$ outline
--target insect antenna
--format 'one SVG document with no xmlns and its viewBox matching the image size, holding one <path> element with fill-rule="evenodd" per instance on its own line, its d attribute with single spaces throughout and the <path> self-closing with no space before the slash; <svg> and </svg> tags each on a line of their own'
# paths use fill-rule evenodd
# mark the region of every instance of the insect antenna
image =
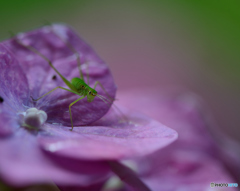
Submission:
<svg viewBox="0 0 240 191">
<path fill-rule="evenodd" d="M 99 96 L 101 95 L 97 95 L 97 97 L 98 97 L 105 103 L 109 105 L 111 104 L 105 100 L 101 97 Z"/>
<path fill-rule="evenodd" d="M 126 114 L 125 116 L 122 111 L 112 102 L 114 101 L 111 101 L 105 97 L 101 95 L 97 94 L 97 98 L 98 97 L 105 103 L 109 105 L 113 104 L 111 105 L 114 107 L 114 111 L 118 111 L 116 112 L 120 113 L 120 115 L 123 121 L 128 122 L 129 121 L 127 117 L 126 118 Z"/>
<path fill-rule="evenodd" d="M 97 94 L 97 95 L 101 100 L 101 98 L 108 102 L 109 104 L 113 104 L 113 101 L 112 101 L 105 97 L 101 95 Z"/>
</svg>

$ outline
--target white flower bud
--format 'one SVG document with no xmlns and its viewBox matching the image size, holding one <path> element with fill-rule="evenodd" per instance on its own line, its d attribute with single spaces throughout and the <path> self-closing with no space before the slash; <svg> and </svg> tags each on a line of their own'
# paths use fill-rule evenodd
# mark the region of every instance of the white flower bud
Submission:
<svg viewBox="0 0 240 191">
<path fill-rule="evenodd" d="M 23 112 L 19 113 L 20 120 L 22 121 L 22 126 L 25 126 L 31 128 L 38 128 L 42 126 L 40 125 L 43 125 L 47 119 L 47 115 L 45 111 L 41 110 L 39 110 L 36 108 L 30 108 Z"/>
</svg>

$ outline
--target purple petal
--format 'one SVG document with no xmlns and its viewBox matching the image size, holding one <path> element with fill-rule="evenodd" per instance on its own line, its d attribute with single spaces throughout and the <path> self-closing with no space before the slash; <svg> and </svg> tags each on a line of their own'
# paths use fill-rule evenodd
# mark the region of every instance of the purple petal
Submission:
<svg viewBox="0 0 240 191">
<path fill-rule="evenodd" d="M 0 137 L 3 137 L 11 134 L 12 133 L 19 127 L 17 115 L 14 115 L 13 112 L 8 112 L 9 108 L 10 107 L 6 107 L 2 106 L 4 104 L 0 104 Z"/>
<path fill-rule="evenodd" d="M 94 126 L 74 128 L 74 131 L 69 131 L 69 127 L 63 127 L 49 124 L 45 124 L 43 128 L 37 132 L 30 132 L 22 128 L 18 129 L 13 136 L 4 139 L 0 139 L 0 151 L 1 155 L 0 162 L 1 176 L 8 183 L 16 185 L 24 185 L 34 183 L 39 183 L 53 181 L 59 185 L 80 185 L 84 187 L 106 180 L 109 170 L 109 166 L 102 159 L 109 159 L 128 158 L 145 155 L 165 146 L 175 140 L 177 136 L 176 132 L 142 115 L 134 113 L 130 114 L 125 112 L 129 117 L 129 123 L 119 123 L 119 117 L 113 112 L 109 112 L 106 116 L 94 124 Z M 42 150 L 38 147 L 40 142 Z M 91 159 L 90 161 L 85 159 Z"/>
<path fill-rule="evenodd" d="M 138 161 L 139 175 L 142 180 L 153 190 L 162 190 L 169 191 L 181 189 L 182 190 L 189 191 L 194 190 L 199 191 L 206 190 L 210 189 L 210 182 L 219 183 L 232 183 L 236 182 L 228 171 L 224 167 L 220 161 L 213 158 L 207 154 L 198 150 L 193 150 L 182 148 L 182 144 L 180 147 L 178 142 L 177 142 L 162 150 L 154 155 L 150 156 Z"/>
<path fill-rule="evenodd" d="M 0 44 L 0 95 L 4 100 L 4 105 L 7 105 L 13 109 L 11 110 L 17 111 L 22 109 L 23 105 L 27 105 L 28 103 L 29 93 L 29 89 L 27 80 L 24 73 L 20 67 L 18 62 L 14 56 L 4 45 Z"/>
<path fill-rule="evenodd" d="M 218 147 L 212 136 L 210 135 L 209 131 L 213 125 L 207 111 L 203 106 L 203 103 L 195 95 L 187 93 L 181 94 L 177 92 L 164 95 L 158 90 L 154 89 L 145 89 L 144 92 L 141 90 L 132 90 L 121 94 L 119 97 L 121 103 L 127 105 L 131 108 L 141 111 L 159 120 L 178 131 L 179 135 L 179 139 L 169 146 L 155 153 L 137 160 L 135 161 L 138 167 L 138 171 L 139 175 L 152 190 L 164 190 L 168 191 L 180 189 L 183 190 L 209 190 L 211 182 L 220 183 L 228 183 L 237 182 L 238 180 L 234 178 L 234 174 L 239 176 L 239 171 L 240 163 L 227 156 L 235 154 L 233 153 L 225 152 L 225 155 L 223 159 L 224 154 L 222 149 Z M 234 163 L 237 173 L 231 168 Z M 138 95 L 138 99 L 135 99 L 134 95 Z M 228 164 L 226 164 L 226 158 L 228 158 Z M 148 106 L 148 110 L 146 110 L 146 106 Z"/>
<path fill-rule="evenodd" d="M 19 35 L 17 37 L 23 44 L 32 46 L 48 58 L 64 77 L 70 81 L 74 77 L 80 77 L 77 65 L 77 57 L 64 42 L 67 42 L 76 49 L 80 56 L 85 81 L 87 82 L 87 75 L 89 74 L 90 87 L 93 87 L 96 81 L 100 81 L 108 93 L 110 97 L 115 98 L 116 88 L 112 76 L 107 66 L 85 42 L 80 38 L 69 28 L 63 25 L 55 25 L 51 26 L 47 26 L 31 32 Z M 30 86 L 30 95 L 36 99 L 54 88 L 58 86 L 66 87 L 62 80 L 42 57 L 18 44 L 15 39 L 2 42 L 12 51 L 19 61 L 25 72 Z M 70 116 L 68 111 L 68 107 L 70 103 L 79 98 L 79 96 L 61 89 L 59 89 L 54 92 L 46 96 L 38 101 L 36 107 L 48 113 L 48 122 L 53 123 L 60 123 L 64 125 L 70 126 Z M 110 105 L 105 103 L 97 97 L 90 104 L 85 98 L 73 105 L 72 110 L 73 122 L 74 126 L 81 125 L 85 125 L 95 121 L 102 117 L 109 109 Z M 101 95 L 108 97 L 101 87 L 97 86 L 96 90 Z M 54 81 L 53 76 L 56 75 L 57 77 Z"/>
<path fill-rule="evenodd" d="M 128 106 L 128 108 L 136 110 L 145 114 L 155 119 L 181 133 L 178 139 L 187 147 L 195 147 L 207 149 L 211 150 L 215 144 L 211 136 L 208 131 L 204 120 L 200 117 L 199 108 L 200 110 L 199 102 L 195 95 L 190 93 L 182 92 L 182 90 L 161 90 L 150 88 L 143 91 L 138 89 L 126 92 L 122 92 L 118 95 L 119 101 L 123 106 Z M 138 99 L 135 98 L 135 95 L 138 95 Z"/>
<path fill-rule="evenodd" d="M 24 106 L 28 105 L 29 90 L 27 80 L 20 66 L 16 59 L 6 48 L 6 47 L 0 44 L 0 96 L 2 100 L 0 103 L 0 136 L 7 135 L 11 133 L 18 127 L 19 127 L 17 113 L 25 110 Z"/>
<path fill-rule="evenodd" d="M 38 137 L 43 149 L 54 155 L 65 156 L 76 158 L 79 158 L 95 160 L 104 160 L 129 158 L 142 156 L 153 152 L 168 145 L 177 138 L 177 132 L 152 119 L 141 114 L 128 111 L 123 112 L 128 118 L 129 122 L 119 122 L 119 116 L 116 117 L 116 113 L 111 111 L 100 120 L 91 126 L 85 127 L 75 127 L 72 133 L 67 127 L 57 127 L 53 125 L 48 125 L 44 127 L 45 133 Z"/>
<path fill-rule="evenodd" d="M 23 185 L 41 183 L 52 181 L 60 185 L 78 185 L 87 186 L 100 181 L 105 180 L 109 172 L 109 168 L 107 164 L 101 161 L 95 162 L 76 160 L 64 157 L 51 156 L 44 152 L 40 149 L 35 135 L 23 130 L 24 129 L 19 129 L 19 131 L 13 136 L 6 139 L 0 139 L 0 151 L 1 155 L 0 160 L 1 178 L 7 182 L 11 184 L 18 185 Z"/>
</svg>

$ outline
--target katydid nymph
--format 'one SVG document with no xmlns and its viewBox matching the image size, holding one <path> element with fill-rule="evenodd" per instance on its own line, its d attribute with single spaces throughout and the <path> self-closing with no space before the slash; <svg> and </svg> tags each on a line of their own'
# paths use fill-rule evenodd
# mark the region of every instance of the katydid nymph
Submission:
<svg viewBox="0 0 240 191">
<path fill-rule="evenodd" d="M 103 101 L 106 104 L 110 106 L 113 102 L 114 100 L 107 92 L 103 86 L 99 81 L 96 81 L 93 87 L 90 87 L 89 82 L 89 74 L 87 74 L 87 80 L 85 81 L 81 67 L 82 65 L 80 58 L 80 54 L 78 52 L 73 46 L 71 43 L 65 40 L 53 29 L 51 29 L 54 34 L 61 40 L 76 57 L 77 64 L 79 72 L 79 77 L 73 77 L 70 82 L 61 74 L 53 64 L 51 60 L 49 59 L 43 54 L 35 48 L 32 46 L 24 44 L 21 40 L 16 37 L 15 38 L 16 42 L 20 45 L 26 48 L 39 56 L 49 64 L 49 66 L 57 73 L 51 78 L 56 81 L 56 75 L 58 75 L 66 85 L 67 87 L 58 86 L 51 90 L 46 93 L 40 97 L 36 99 L 32 98 L 33 101 L 36 102 L 54 91 L 58 89 L 61 89 L 70 92 L 79 96 L 81 96 L 80 97 L 71 103 L 70 103 L 68 108 L 70 117 L 71 125 L 71 132 L 73 129 L 73 120 L 71 107 L 76 103 L 86 97 L 88 102 L 93 102 L 95 97 L 97 97 Z M 98 94 L 96 90 L 97 85 L 99 85 L 102 89 L 107 97 Z"/>
</svg>

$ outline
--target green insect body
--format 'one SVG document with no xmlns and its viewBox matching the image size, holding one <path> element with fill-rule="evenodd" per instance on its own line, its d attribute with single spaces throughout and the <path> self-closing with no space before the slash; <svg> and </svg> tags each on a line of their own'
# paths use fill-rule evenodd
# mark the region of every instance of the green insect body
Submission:
<svg viewBox="0 0 240 191">
<path fill-rule="evenodd" d="M 81 97 L 82 96 L 87 97 L 88 102 L 92 102 L 93 101 L 95 96 L 97 95 L 97 91 L 86 84 L 82 79 L 76 77 L 71 80 L 72 85 L 75 87 L 75 91 L 77 91 Z"/>
</svg>

